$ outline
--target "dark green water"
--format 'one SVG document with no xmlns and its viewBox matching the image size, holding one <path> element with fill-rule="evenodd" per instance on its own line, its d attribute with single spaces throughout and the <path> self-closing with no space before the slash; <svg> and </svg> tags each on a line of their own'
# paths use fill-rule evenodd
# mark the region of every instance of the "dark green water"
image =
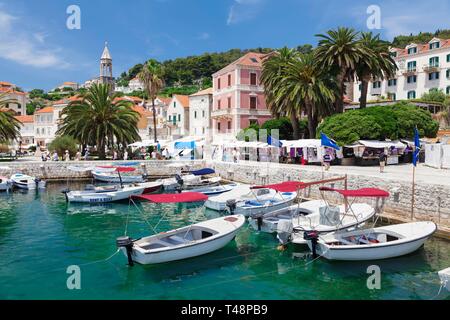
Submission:
<svg viewBox="0 0 450 320">
<path fill-rule="evenodd" d="M 422 249 L 411 255 L 389 260 L 369 262 L 330 262 L 320 259 L 308 264 L 309 258 L 300 257 L 305 248 L 291 248 L 283 253 L 276 250 L 277 242 L 272 235 L 257 233 L 245 227 L 231 243 L 221 250 L 211 254 L 187 260 L 158 265 L 127 267 L 125 258 L 121 253 L 113 256 L 110 260 L 94 263 L 110 256 L 116 251 L 115 238 L 123 234 L 128 213 L 129 219 L 128 234 L 135 238 L 152 233 L 138 209 L 127 204 L 113 204 L 100 207 L 92 207 L 84 205 L 67 205 L 61 191 L 65 184 L 50 184 L 45 191 L 25 193 L 0 194 L 0 299 L 7 299 L 432 299 L 449 299 L 449 294 L 445 290 L 436 298 L 440 285 L 437 271 L 450 266 L 450 243 L 439 239 L 429 240 Z M 158 232 L 209 218 L 217 217 L 218 213 L 205 211 L 200 205 L 158 205 L 144 203 L 140 207 L 149 223 L 153 225 L 164 215 L 165 217 L 158 228 Z M 367 277 L 366 268 L 373 263 L 381 267 L 381 290 L 369 290 L 366 286 Z M 81 290 L 68 290 L 66 284 L 68 275 L 65 269 L 70 265 L 79 265 L 81 269 Z M 76 183 L 71 188 L 82 187 L 84 183 Z"/>
</svg>

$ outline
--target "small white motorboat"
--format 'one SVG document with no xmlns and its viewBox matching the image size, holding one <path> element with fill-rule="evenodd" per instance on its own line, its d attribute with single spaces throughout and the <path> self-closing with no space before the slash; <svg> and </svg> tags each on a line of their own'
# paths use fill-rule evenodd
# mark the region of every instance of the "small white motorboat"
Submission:
<svg viewBox="0 0 450 320">
<path fill-rule="evenodd" d="M 441 280 L 441 285 L 447 289 L 449 292 L 450 290 L 450 267 L 445 269 L 444 269 L 438 272 L 438 274 Z"/>
<path fill-rule="evenodd" d="M 192 225 L 146 237 L 137 240 L 133 240 L 129 237 L 121 237 L 117 239 L 117 245 L 127 257 L 130 265 L 134 262 L 141 264 L 154 264 L 185 259 L 207 254 L 222 248 L 235 238 L 237 233 L 245 223 L 245 217 L 241 215 L 234 215 L 232 216 L 222 217 L 198 223 Z"/>
<path fill-rule="evenodd" d="M 413 252 L 420 248 L 429 237 L 436 231 L 437 227 L 435 223 L 430 221 L 421 221 L 380 227 L 368 229 L 364 229 L 347 232 L 338 232 L 321 236 L 315 231 L 304 232 L 304 237 L 315 258 L 318 255 L 330 260 L 351 260 L 355 261 L 384 259 L 402 256 Z"/>
<path fill-rule="evenodd" d="M 2 176 L 0 176 L 0 191 L 9 191 L 12 187 L 12 180 L 9 179 L 9 178 Z"/>
<path fill-rule="evenodd" d="M 17 174 L 13 174 L 10 178 L 14 186 L 19 188 L 22 189 L 29 190 L 33 190 L 37 188 L 45 188 L 46 184 L 43 180 L 30 176 L 18 173 Z"/>
<path fill-rule="evenodd" d="M 133 185 L 137 186 L 144 187 L 144 189 L 143 194 L 147 194 L 156 192 L 161 190 L 163 186 L 163 182 L 161 181 L 155 181 L 151 182 L 146 182 L 134 184 Z"/>
<path fill-rule="evenodd" d="M 240 184 L 233 189 L 228 192 L 213 196 L 209 197 L 204 206 L 212 210 L 218 211 L 222 211 L 226 210 L 227 205 L 227 201 L 232 200 L 251 200 L 255 199 L 255 195 L 250 188 L 250 185 Z"/>
<path fill-rule="evenodd" d="M 115 186 L 96 187 L 92 186 L 88 186 L 87 190 L 79 191 L 62 191 L 65 195 L 68 202 L 88 203 L 104 203 L 125 200 L 130 198 L 130 196 L 135 196 L 143 194 L 146 186 L 133 186 L 131 185 L 122 187 L 114 185 Z"/>
<path fill-rule="evenodd" d="M 221 183 L 221 177 L 202 178 L 201 176 L 197 176 L 192 174 L 181 175 L 181 176 L 177 174 L 172 178 L 163 179 L 163 186 L 164 190 L 169 191 L 173 191 L 178 189 L 189 190 L 208 187 L 217 186 Z"/>
<path fill-rule="evenodd" d="M 202 193 L 206 195 L 216 195 L 231 191 L 232 190 L 238 185 L 234 183 L 229 184 L 215 186 L 205 187 L 196 188 L 183 191 L 184 192 L 197 192 Z"/>
<path fill-rule="evenodd" d="M 107 172 L 95 170 L 96 171 L 92 171 L 92 175 L 94 179 L 102 182 L 113 183 L 139 183 L 144 182 L 144 177 L 141 175 L 122 175 L 120 176 L 116 174 L 110 173 L 112 172 Z M 136 170 L 134 168 L 130 168 L 128 169 L 132 169 Z M 123 172 L 125 171 L 121 171 L 119 172 Z"/>
</svg>

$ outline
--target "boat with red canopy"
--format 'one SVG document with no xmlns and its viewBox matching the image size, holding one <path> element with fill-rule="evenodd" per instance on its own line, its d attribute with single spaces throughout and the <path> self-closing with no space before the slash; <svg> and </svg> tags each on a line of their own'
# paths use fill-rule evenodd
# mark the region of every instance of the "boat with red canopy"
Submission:
<svg viewBox="0 0 450 320">
<path fill-rule="evenodd" d="M 233 214 L 242 214 L 247 217 L 255 215 L 261 215 L 290 206 L 293 203 L 297 196 L 297 191 L 303 187 L 303 183 L 296 181 L 289 181 L 276 184 L 263 185 L 259 186 L 254 186 L 250 188 L 250 193 L 245 195 L 241 198 L 227 200 L 227 210 Z"/>
<path fill-rule="evenodd" d="M 140 195 L 132 196 L 132 199 L 139 200 L 149 201 L 155 203 L 182 203 L 195 202 L 206 201 L 209 197 L 201 193 L 195 192 L 185 192 L 183 193 L 164 194 Z"/>
<path fill-rule="evenodd" d="M 122 166 L 100 166 L 92 170 L 92 174 L 95 180 L 110 183 L 135 183 L 144 182 L 146 178 L 142 175 L 121 175 L 121 173 L 130 173 L 136 171 L 136 168 L 132 167 Z"/>
</svg>

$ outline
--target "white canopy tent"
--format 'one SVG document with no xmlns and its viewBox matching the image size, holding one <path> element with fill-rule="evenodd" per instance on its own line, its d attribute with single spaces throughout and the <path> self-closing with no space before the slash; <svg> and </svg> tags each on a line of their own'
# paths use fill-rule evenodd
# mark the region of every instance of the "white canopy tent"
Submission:
<svg viewBox="0 0 450 320">
<path fill-rule="evenodd" d="M 361 159 L 365 161 L 378 161 L 379 155 L 382 152 L 388 151 L 386 155 L 387 155 L 387 164 L 399 164 L 399 155 L 403 154 L 407 146 L 408 145 L 399 141 L 389 141 L 367 140 L 359 140 L 353 144 L 345 146 L 347 148 L 353 148 L 355 157 Z M 370 150 L 372 149 L 378 149 L 376 150 Z"/>
</svg>

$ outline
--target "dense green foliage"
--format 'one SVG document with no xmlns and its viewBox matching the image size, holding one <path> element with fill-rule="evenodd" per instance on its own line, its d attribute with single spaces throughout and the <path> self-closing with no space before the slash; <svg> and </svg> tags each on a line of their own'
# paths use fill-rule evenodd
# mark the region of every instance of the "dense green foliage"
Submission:
<svg viewBox="0 0 450 320">
<path fill-rule="evenodd" d="M 439 127 L 438 123 L 432 119 L 430 112 L 405 102 L 401 102 L 391 106 L 376 106 L 364 109 L 349 111 L 342 114 L 337 114 L 326 118 L 317 130 L 317 137 L 323 132 L 335 140 L 341 145 L 349 144 L 361 139 L 376 140 L 412 138 L 414 133 L 414 128 L 416 125 L 422 137 L 435 137 Z"/>
<path fill-rule="evenodd" d="M 421 98 L 421 100 L 431 102 L 437 102 L 444 103 L 446 100 L 447 96 L 443 91 L 442 89 L 432 88 L 434 89 L 430 89 L 428 93 L 424 93 Z"/>
<path fill-rule="evenodd" d="M 393 39 L 392 44 L 393 46 L 403 48 L 412 43 L 426 43 L 433 39 L 435 37 L 437 37 L 443 39 L 450 39 L 450 29 L 445 29 L 441 30 L 437 30 L 437 31 L 433 33 L 429 32 L 420 32 L 419 34 L 415 35 L 411 34 L 408 36 L 402 35 L 398 36 Z"/>
<path fill-rule="evenodd" d="M 78 142 L 73 138 L 69 136 L 63 135 L 65 136 L 59 136 L 57 137 L 49 144 L 48 149 L 52 152 L 56 151 L 60 157 L 64 155 L 66 150 L 68 150 L 70 155 L 74 156 L 78 149 Z"/>
</svg>

